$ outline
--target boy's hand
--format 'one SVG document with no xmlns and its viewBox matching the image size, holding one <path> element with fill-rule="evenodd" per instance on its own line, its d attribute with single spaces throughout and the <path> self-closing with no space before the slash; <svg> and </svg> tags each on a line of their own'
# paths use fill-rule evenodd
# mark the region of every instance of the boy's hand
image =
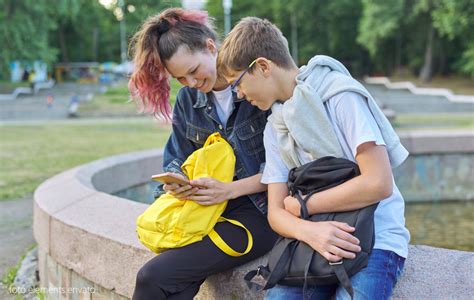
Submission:
<svg viewBox="0 0 474 300">
<path fill-rule="evenodd" d="M 291 196 L 287 196 L 284 200 L 284 208 L 293 215 L 300 218 L 301 206 L 299 202 L 295 197 Z"/>
<path fill-rule="evenodd" d="M 330 262 L 337 262 L 344 258 L 351 259 L 355 258 L 355 252 L 360 252 L 361 248 L 359 245 L 359 240 L 351 234 L 356 229 L 345 223 L 335 221 L 313 222 L 307 221 L 301 229 L 301 235 L 298 239 L 305 242 Z"/>
</svg>

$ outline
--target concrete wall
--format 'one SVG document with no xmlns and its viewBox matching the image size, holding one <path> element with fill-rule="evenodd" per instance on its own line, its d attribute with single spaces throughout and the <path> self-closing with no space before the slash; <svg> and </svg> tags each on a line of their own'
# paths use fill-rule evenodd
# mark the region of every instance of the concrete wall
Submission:
<svg viewBox="0 0 474 300">
<path fill-rule="evenodd" d="M 394 170 L 394 175 L 397 185 L 407 202 L 414 201 L 438 201 L 461 200 L 474 200 L 474 186 L 471 181 L 474 176 L 474 133 L 470 131 L 449 131 L 445 132 L 433 131 L 424 131 L 422 132 L 408 132 L 400 134 L 402 142 L 409 151 L 410 155 L 406 162 Z"/>
</svg>

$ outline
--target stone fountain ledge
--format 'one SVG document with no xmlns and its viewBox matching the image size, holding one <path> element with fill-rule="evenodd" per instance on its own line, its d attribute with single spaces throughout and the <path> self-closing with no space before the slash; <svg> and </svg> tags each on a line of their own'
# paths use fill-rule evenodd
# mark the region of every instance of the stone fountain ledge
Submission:
<svg viewBox="0 0 474 300">
<path fill-rule="evenodd" d="M 64 299 L 76 299 L 80 290 L 84 299 L 121 299 L 130 298 L 133 292 L 136 273 L 143 264 L 155 255 L 140 244 L 135 234 L 135 218 L 146 209 L 147 205 L 114 196 L 110 194 L 149 181 L 150 175 L 160 171 L 162 162 L 162 153 L 159 149 L 110 157 L 68 170 L 42 183 L 34 193 L 34 235 L 38 245 L 41 288 L 49 289 L 49 293 L 55 293 L 62 287 Z M 436 248 L 426 246 L 410 245 L 409 257 L 405 265 L 405 271 L 394 292 L 394 299 L 446 298 L 469 299 L 474 293 L 474 253 Z M 197 299 L 260 299 L 262 295 L 251 294 L 243 283 L 242 278 L 247 271 L 263 263 L 265 259 L 260 259 L 230 271 L 212 276 L 203 284 Z M 473 153 L 473 134 L 459 132 L 458 135 L 449 134 L 440 138 L 452 138 L 452 142 L 437 143 L 433 133 L 425 134 L 408 133 L 402 137 L 402 141 L 412 153 L 429 151 L 428 143 L 437 152 L 458 147 L 456 152 Z"/>
</svg>

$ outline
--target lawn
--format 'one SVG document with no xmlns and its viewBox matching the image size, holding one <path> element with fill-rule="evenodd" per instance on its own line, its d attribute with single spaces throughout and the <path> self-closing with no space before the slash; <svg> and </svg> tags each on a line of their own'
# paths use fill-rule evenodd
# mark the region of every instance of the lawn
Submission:
<svg viewBox="0 0 474 300">
<path fill-rule="evenodd" d="M 469 129 L 474 130 L 474 118 L 472 113 L 446 113 L 444 114 L 398 114 L 395 119 L 394 126 L 397 130 L 439 130 L 443 129 L 456 130 L 464 130 Z"/>
<path fill-rule="evenodd" d="M 0 94 L 4 94 L 2 93 L 8 94 L 12 93 L 17 87 L 30 87 L 30 84 L 27 82 L 18 82 L 14 83 L 7 81 L 0 81 Z"/>
<path fill-rule="evenodd" d="M 42 125 L 14 126 L 0 126 L 0 164 L 1 168 L 0 177 L 0 200 L 16 199 L 30 195 L 41 182 L 54 175 L 67 169 L 105 157 L 112 155 L 128 152 L 162 147 L 167 140 L 170 130 L 169 126 L 159 125 L 151 119 L 143 117 L 118 120 L 110 122 L 64 122 L 50 123 Z"/>
</svg>

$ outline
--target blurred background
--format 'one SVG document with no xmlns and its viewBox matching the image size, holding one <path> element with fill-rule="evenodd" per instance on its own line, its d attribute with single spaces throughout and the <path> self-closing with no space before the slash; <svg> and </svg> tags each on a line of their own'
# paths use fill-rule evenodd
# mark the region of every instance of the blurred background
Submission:
<svg viewBox="0 0 474 300">
<path fill-rule="evenodd" d="M 374 74 L 418 78 L 424 83 L 440 76 L 447 76 L 462 79 L 474 76 L 474 4 L 472 0 L 392 0 L 388 1 L 368 0 L 294 0 L 290 1 L 276 0 L 261 1 L 247 0 L 170 1 L 134 0 L 19 0 L 3 0 L 0 18 L 2 31 L 1 64 L 1 80 L 6 81 L 12 80 L 12 64 L 18 62 L 30 73 L 35 60 L 45 63 L 48 75 L 53 78 L 61 72 L 55 72 L 55 64 L 77 62 L 122 63 L 127 61 L 127 42 L 146 17 L 168 7 L 181 6 L 208 10 L 222 36 L 227 28 L 245 16 L 257 16 L 269 19 L 277 25 L 288 39 L 292 55 L 299 65 L 303 64 L 317 52 L 337 57 L 356 75 Z"/>
<path fill-rule="evenodd" d="M 473 185 L 474 113 L 474 0 L 249 0 L 167 1 L 147 0 L 0 0 L 0 273 L 3 287 L 11 287 L 19 269 L 22 255 L 36 246 L 31 232 L 33 192 L 39 184 L 54 175 L 70 168 L 116 154 L 163 147 L 170 133 L 170 124 L 138 113 L 136 105 L 129 101 L 127 79 L 133 68 L 128 55 L 128 42 L 145 18 L 164 9 L 176 6 L 207 10 L 213 18 L 221 39 L 240 18 L 247 16 L 267 18 L 278 26 L 287 38 L 293 58 L 301 67 L 315 54 L 325 54 L 340 60 L 369 90 L 381 105 L 398 133 L 407 136 L 430 134 L 446 136 L 437 141 L 444 153 L 424 152 L 414 157 L 395 173 L 397 183 L 408 201 L 406 209 L 407 225 L 412 234 L 411 244 L 423 244 L 453 249 L 474 251 L 473 223 L 474 207 L 470 200 L 474 199 Z M 145 185 L 122 192 L 120 196 L 142 202 L 151 202 L 151 186 Z M 180 86 L 172 80 L 171 104 Z M 4 289 L 0 289 L 0 300 L 12 296 Z"/>
</svg>

